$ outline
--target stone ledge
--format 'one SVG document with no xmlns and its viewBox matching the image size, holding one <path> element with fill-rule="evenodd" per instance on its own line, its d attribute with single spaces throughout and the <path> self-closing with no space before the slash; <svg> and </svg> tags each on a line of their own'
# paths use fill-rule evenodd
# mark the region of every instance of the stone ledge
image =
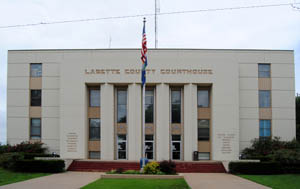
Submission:
<svg viewBox="0 0 300 189">
<path fill-rule="evenodd" d="M 147 175 L 131 174 L 104 174 L 100 176 L 102 177 L 100 178 L 122 178 L 126 179 L 133 178 L 152 179 L 177 179 L 184 178 L 182 174 L 174 175 Z"/>
</svg>

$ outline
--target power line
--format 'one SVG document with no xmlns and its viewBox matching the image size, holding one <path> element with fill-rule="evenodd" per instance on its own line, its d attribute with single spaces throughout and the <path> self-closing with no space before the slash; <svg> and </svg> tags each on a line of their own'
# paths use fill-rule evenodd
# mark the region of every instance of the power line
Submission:
<svg viewBox="0 0 300 189">
<path fill-rule="evenodd" d="M 293 4 L 291 4 L 291 6 L 294 10 L 299 11 L 300 11 L 300 7 L 298 7 Z"/>
<path fill-rule="evenodd" d="M 139 14 L 135 15 L 119 16 L 105 17 L 95 18 L 79 19 L 71 20 L 67 20 L 48 22 L 43 22 L 26 24 L 12 25 L 0 26 L 0 29 L 14 28 L 21 27 L 26 27 L 43 25 L 62 24 L 69 23 L 82 22 L 86 22 L 103 20 L 118 19 L 133 18 L 138 17 L 155 16 L 155 13 L 150 13 L 148 14 Z M 231 7 L 223 8 L 203 9 L 194 10 L 182 11 L 166 12 L 162 13 L 158 12 L 157 15 L 164 15 L 183 14 L 189 13 L 208 12 L 220 11 L 235 10 L 243 9 L 262 8 L 273 7 L 290 6 L 295 9 L 295 6 L 293 5 L 300 4 L 300 3 L 288 3 L 284 4 L 273 4 L 261 5 L 243 6 Z"/>
</svg>

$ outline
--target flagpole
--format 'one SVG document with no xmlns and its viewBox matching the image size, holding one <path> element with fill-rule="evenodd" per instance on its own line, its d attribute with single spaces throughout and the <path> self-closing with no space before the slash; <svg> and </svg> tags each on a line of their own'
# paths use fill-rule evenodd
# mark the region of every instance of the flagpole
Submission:
<svg viewBox="0 0 300 189">
<path fill-rule="evenodd" d="M 145 83 L 143 86 L 143 109 L 142 107 L 143 111 L 142 110 L 143 114 L 142 112 L 143 116 L 143 121 L 142 125 L 143 129 L 141 130 L 143 130 L 142 135 L 142 140 L 143 144 L 142 142 L 143 149 L 143 153 L 142 157 L 143 159 L 143 163 L 142 168 L 144 168 L 145 164 Z"/>
<path fill-rule="evenodd" d="M 142 172 L 145 165 L 145 85 L 146 85 L 142 80 L 142 168 L 141 170 Z M 145 17 L 143 21 L 144 29 L 145 29 L 146 18 Z"/>
</svg>

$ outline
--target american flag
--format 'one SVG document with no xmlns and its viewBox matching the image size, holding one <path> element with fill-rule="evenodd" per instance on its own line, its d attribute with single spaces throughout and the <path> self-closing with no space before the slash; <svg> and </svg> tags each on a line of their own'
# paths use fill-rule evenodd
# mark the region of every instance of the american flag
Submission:
<svg viewBox="0 0 300 189">
<path fill-rule="evenodd" d="M 142 56 L 141 55 L 142 65 L 142 73 L 141 77 L 142 81 L 142 87 L 145 84 L 146 80 L 146 75 L 147 59 L 147 42 L 145 28 L 145 19 L 144 17 L 143 33 L 141 54 Z"/>
</svg>

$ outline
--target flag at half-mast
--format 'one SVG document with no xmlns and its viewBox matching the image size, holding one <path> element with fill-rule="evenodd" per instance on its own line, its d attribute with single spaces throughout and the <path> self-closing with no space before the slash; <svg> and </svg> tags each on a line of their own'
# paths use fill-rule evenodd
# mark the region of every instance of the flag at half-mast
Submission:
<svg viewBox="0 0 300 189">
<path fill-rule="evenodd" d="M 145 84 L 146 80 L 146 75 L 147 59 L 147 42 L 145 28 L 145 17 L 144 19 L 143 31 L 142 42 L 141 56 L 142 64 L 142 70 L 141 74 L 142 73 L 141 77 L 142 83 L 142 87 Z"/>
</svg>

